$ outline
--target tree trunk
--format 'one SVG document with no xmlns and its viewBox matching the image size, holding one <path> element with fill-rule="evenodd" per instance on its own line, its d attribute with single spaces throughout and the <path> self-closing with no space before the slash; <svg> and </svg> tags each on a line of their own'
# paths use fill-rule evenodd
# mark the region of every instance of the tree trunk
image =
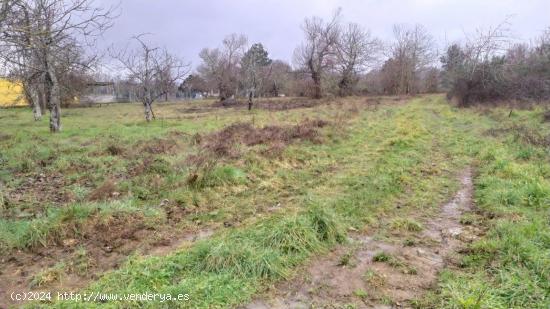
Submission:
<svg viewBox="0 0 550 309">
<path fill-rule="evenodd" d="M 343 97 L 351 95 L 353 86 L 352 83 L 352 79 L 348 73 L 344 73 L 342 76 L 338 85 L 339 87 L 339 95 Z"/>
<path fill-rule="evenodd" d="M 61 102 L 60 97 L 60 88 L 58 80 L 54 69 L 51 64 L 53 63 L 51 55 L 47 55 L 47 75 L 49 82 L 50 89 L 49 90 L 49 97 L 48 97 L 50 113 L 50 131 L 55 134 L 61 130 L 61 119 L 60 106 Z"/>
<path fill-rule="evenodd" d="M 153 111 L 152 108 L 152 103 L 147 100 L 148 101 L 144 102 L 144 106 L 145 118 L 147 122 L 150 122 L 154 117 Z"/>
<path fill-rule="evenodd" d="M 47 108 L 47 101 L 48 101 L 46 92 L 43 80 L 42 81 L 42 82 L 38 89 L 39 100 L 38 103 L 41 110 L 41 111 L 45 111 Z"/>
<path fill-rule="evenodd" d="M 249 92 L 248 105 L 248 110 L 250 111 L 252 109 L 253 101 L 253 92 L 251 91 Z"/>
<path fill-rule="evenodd" d="M 57 87 L 59 86 L 54 86 L 53 88 L 52 86 L 52 93 L 50 96 L 50 132 L 55 133 L 60 132 L 61 130 L 61 123 L 60 102 L 59 95 L 54 94 L 59 92 Z"/>
<path fill-rule="evenodd" d="M 313 72 L 312 74 L 312 78 L 314 83 L 313 92 L 313 96 L 315 99 L 319 99 L 322 97 L 321 80 L 320 74 L 316 72 Z"/>
<path fill-rule="evenodd" d="M 221 83 L 218 84 L 219 100 L 221 101 L 225 101 L 223 100 L 227 99 L 226 89 L 224 85 Z"/>
<path fill-rule="evenodd" d="M 40 97 L 39 92 L 35 89 L 30 89 L 30 95 L 33 113 L 34 119 L 36 121 L 40 121 L 42 117 L 42 110 L 40 104 Z"/>
</svg>

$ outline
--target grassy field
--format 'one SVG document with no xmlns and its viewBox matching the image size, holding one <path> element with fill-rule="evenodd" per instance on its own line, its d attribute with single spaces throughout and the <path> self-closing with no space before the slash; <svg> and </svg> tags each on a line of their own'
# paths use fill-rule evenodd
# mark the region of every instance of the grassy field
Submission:
<svg viewBox="0 0 550 309">
<path fill-rule="evenodd" d="M 338 248 L 353 248 L 352 235 L 375 233 L 379 238 L 400 237 L 408 244 L 439 212 L 441 207 L 461 187 L 457 176 L 468 167 L 474 171 L 474 207 L 460 218 L 461 225 L 476 227 L 476 236 L 455 252 L 430 289 L 416 295 L 408 304 L 421 308 L 548 308 L 550 304 L 550 124 L 544 123 L 541 109 L 512 111 L 502 108 L 457 109 L 449 105 L 440 95 L 411 98 L 351 98 L 320 101 L 316 107 L 297 100 L 268 102 L 251 112 L 238 108 L 220 108 L 204 102 L 156 104 L 157 121 L 144 123 L 140 104 L 127 104 L 63 110 L 63 133 L 50 135 L 46 121 L 35 122 L 27 109 L 0 110 L 0 254 L 3 266 L 0 275 L 0 306 L 15 304 L 9 301 L 10 291 L 81 291 L 85 293 L 136 293 L 189 294 L 189 300 L 164 302 L 136 301 L 79 302 L 54 300 L 40 302 L 40 306 L 66 308 L 78 307 L 225 308 L 247 304 L 257 297 L 269 297 L 271 289 L 280 282 L 296 280 L 313 258 L 329 254 Z M 350 291 L 350 298 L 333 306 L 345 308 L 363 307 L 370 295 L 361 291 Z M 368 302 L 390 304 L 396 302 L 389 296 Z M 376 258 L 391 262 L 390 256 Z"/>
</svg>

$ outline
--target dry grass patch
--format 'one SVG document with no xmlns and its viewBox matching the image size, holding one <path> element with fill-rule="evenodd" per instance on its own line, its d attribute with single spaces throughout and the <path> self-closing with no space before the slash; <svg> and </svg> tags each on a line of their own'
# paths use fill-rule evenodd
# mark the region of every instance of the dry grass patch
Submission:
<svg viewBox="0 0 550 309">
<path fill-rule="evenodd" d="M 323 120 L 305 120 L 298 124 L 290 126 L 283 126 L 271 125 L 260 128 L 255 127 L 250 123 L 243 123 L 241 122 L 235 123 L 217 132 L 208 135 L 203 138 L 198 139 L 202 149 L 207 151 L 217 157 L 237 158 L 240 153 L 237 145 L 253 146 L 262 144 L 270 146 L 274 149 L 284 149 L 285 146 L 296 140 L 309 141 L 313 143 L 321 143 L 322 141 L 318 129 L 327 126 L 329 123 Z"/>
</svg>

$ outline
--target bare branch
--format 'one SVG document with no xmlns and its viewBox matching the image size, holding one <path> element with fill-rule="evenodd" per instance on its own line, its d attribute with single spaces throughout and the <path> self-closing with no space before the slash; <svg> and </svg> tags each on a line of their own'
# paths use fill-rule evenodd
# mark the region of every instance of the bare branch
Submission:
<svg viewBox="0 0 550 309">
<path fill-rule="evenodd" d="M 145 111 L 145 117 L 147 121 L 151 121 L 155 117 L 151 105 L 159 98 L 175 91 L 190 71 L 190 64 L 184 62 L 179 58 L 169 53 L 165 48 L 153 47 L 145 41 L 144 36 L 148 34 L 141 34 L 132 37 L 133 41 L 137 42 L 138 47 L 132 49 L 128 45 L 123 49 L 118 50 L 113 47 L 110 48 L 111 56 L 119 62 L 123 68 L 129 73 L 127 78 L 138 81 L 138 86 L 137 97 L 143 103 Z"/>
</svg>

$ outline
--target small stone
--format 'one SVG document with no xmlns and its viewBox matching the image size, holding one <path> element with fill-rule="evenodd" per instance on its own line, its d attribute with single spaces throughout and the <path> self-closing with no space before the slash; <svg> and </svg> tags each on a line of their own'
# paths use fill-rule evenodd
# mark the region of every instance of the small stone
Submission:
<svg viewBox="0 0 550 309">
<path fill-rule="evenodd" d="M 64 247 L 72 247 L 77 244 L 78 241 L 75 239 L 66 239 L 62 241 Z"/>
</svg>

